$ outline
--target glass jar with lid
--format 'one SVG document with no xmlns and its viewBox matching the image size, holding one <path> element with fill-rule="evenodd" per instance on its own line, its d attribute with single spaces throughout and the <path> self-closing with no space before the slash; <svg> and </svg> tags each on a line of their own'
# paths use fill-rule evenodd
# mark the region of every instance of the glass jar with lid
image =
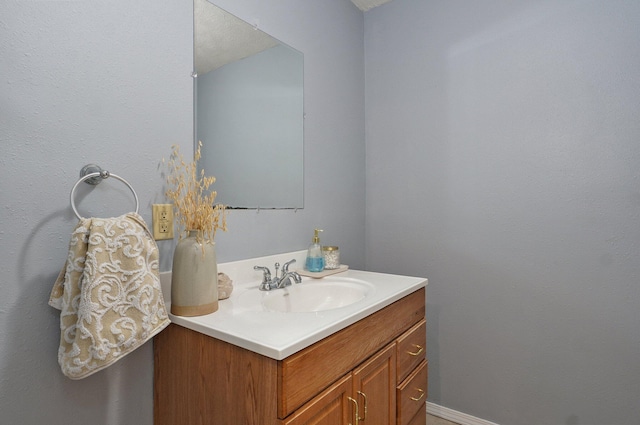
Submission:
<svg viewBox="0 0 640 425">
<path fill-rule="evenodd" d="M 335 246 L 323 246 L 322 248 L 325 266 L 324 268 L 329 270 L 336 269 L 340 268 L 340 256 L 339 247 Z"/>
</svg>

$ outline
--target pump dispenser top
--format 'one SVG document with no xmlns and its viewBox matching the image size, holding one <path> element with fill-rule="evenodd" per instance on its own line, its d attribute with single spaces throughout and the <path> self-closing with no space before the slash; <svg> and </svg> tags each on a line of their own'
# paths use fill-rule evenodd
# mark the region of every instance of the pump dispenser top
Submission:
<svg viewBox="0 0 640 425">
<path fill-rule="evenodd" d="M 315 229 L 314 236 L 312 240 L 312 244 L 309 246 L 306 261 L 306 267 L 308 271 L 315 272 L 320 272 L 324 270 L 324 259 L 322 250 L 322 246 L 320 244 L 319 232 L 323 231 L 320 229 Z"/>
</svg>

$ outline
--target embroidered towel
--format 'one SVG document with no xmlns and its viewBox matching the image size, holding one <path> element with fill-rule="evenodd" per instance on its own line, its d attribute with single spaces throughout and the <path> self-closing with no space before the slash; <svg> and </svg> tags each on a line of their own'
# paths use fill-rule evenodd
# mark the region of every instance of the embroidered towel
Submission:
<svg viewBox="0 0 640 425">
<path fill-rule="evenodd" d="M 105 368 L 143 344 L 159 332 L 170 323 L 164 303 L 159 280 L 158 248 L 143 219 L 136 212 L 113 218 L 82 218 L 72 233 L 66 263 L 54 285 L 49 301 L 51 306 L 60 310 L 60 344 L 58 352 L 58 361 L 64 374 L 71 379 L 81 379 Z"/>
</svg>

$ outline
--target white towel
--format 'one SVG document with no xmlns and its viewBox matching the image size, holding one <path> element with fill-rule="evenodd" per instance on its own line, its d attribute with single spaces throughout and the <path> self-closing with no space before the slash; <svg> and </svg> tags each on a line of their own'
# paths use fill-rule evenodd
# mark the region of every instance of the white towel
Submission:
<svg viewBox="0 0 640 425">
<path fill-rule="evenodd" d="M 58 360 L 63 373 L 71 379 L 81 379 L 109 366 L 146 342 L 170 323 L 162 295 L 159 277 L 158 248 L 143 219 L 135 212 L 118 217 L 105 219 L 95 218 L 82 218 L 72 233 L 66 263 L 54 285 L 49 301 L 51 306 L 60 310 L 60 346 L 58 352 Z"/>
</svg>

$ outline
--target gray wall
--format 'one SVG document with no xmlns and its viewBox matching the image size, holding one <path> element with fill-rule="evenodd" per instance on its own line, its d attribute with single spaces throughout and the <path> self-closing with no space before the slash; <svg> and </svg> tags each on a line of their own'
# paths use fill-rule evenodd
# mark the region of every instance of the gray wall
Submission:
<svg viewBox="0 0 640 425">
<path fill-rule="evenodd" d="M 160 160 L 169 155 L 171 144 L 179 143 L 185 153 L 192 154 L 192 6 L 185 0 L 119 1 L 0 1 L 0 213 L 0 407 L 3 424 L 152 424 L 152 349 L 149 343 L 102 372 L 77 382 L 63 377 L 56 362 L 59 330 L 58 312 L 47 305 L 49 292 L 66 256 L 69 235 L 77 220 L 71 211 L 68 196 L 82 166 L 93 161 L 132 182 L 140 198 L 140 213 L 151 224 L 151 203 L 164 202 Z M 233 211 L 229 218 L 229 232 L 216 238 L 219 262 L 305 248 L 310 242 L 314 225 L 325 228 L 324 240 L 342 246 L 345 260 L 357 268 L 364 265 L 364 148 L 363 15 L 346 0 L 316 2 L 243 0 L 218 3 L 305 53 L 305 209 L 297 211 Z M 83 215 L 120 215 L 133 207 L 128 190 L 114 179 L 104 182 L 91 193 L 83 189 L 78 191 L 77 204 Z M 170 269 L 173 242 L 160 242 L 162 270 Z"/>
<path fill-rule="evenodd" d="M 527 1 L 397 0 L 365 14 L 367 182 L 367 267 L 374 270 L 429 276 L 427 327 L 431 402 L 505 425 L 556 424 L 637 424 L 640 416 L 640 295 L 639 291 L 640 261 L 640 58 L 639 1 Z"/>
</svg>

